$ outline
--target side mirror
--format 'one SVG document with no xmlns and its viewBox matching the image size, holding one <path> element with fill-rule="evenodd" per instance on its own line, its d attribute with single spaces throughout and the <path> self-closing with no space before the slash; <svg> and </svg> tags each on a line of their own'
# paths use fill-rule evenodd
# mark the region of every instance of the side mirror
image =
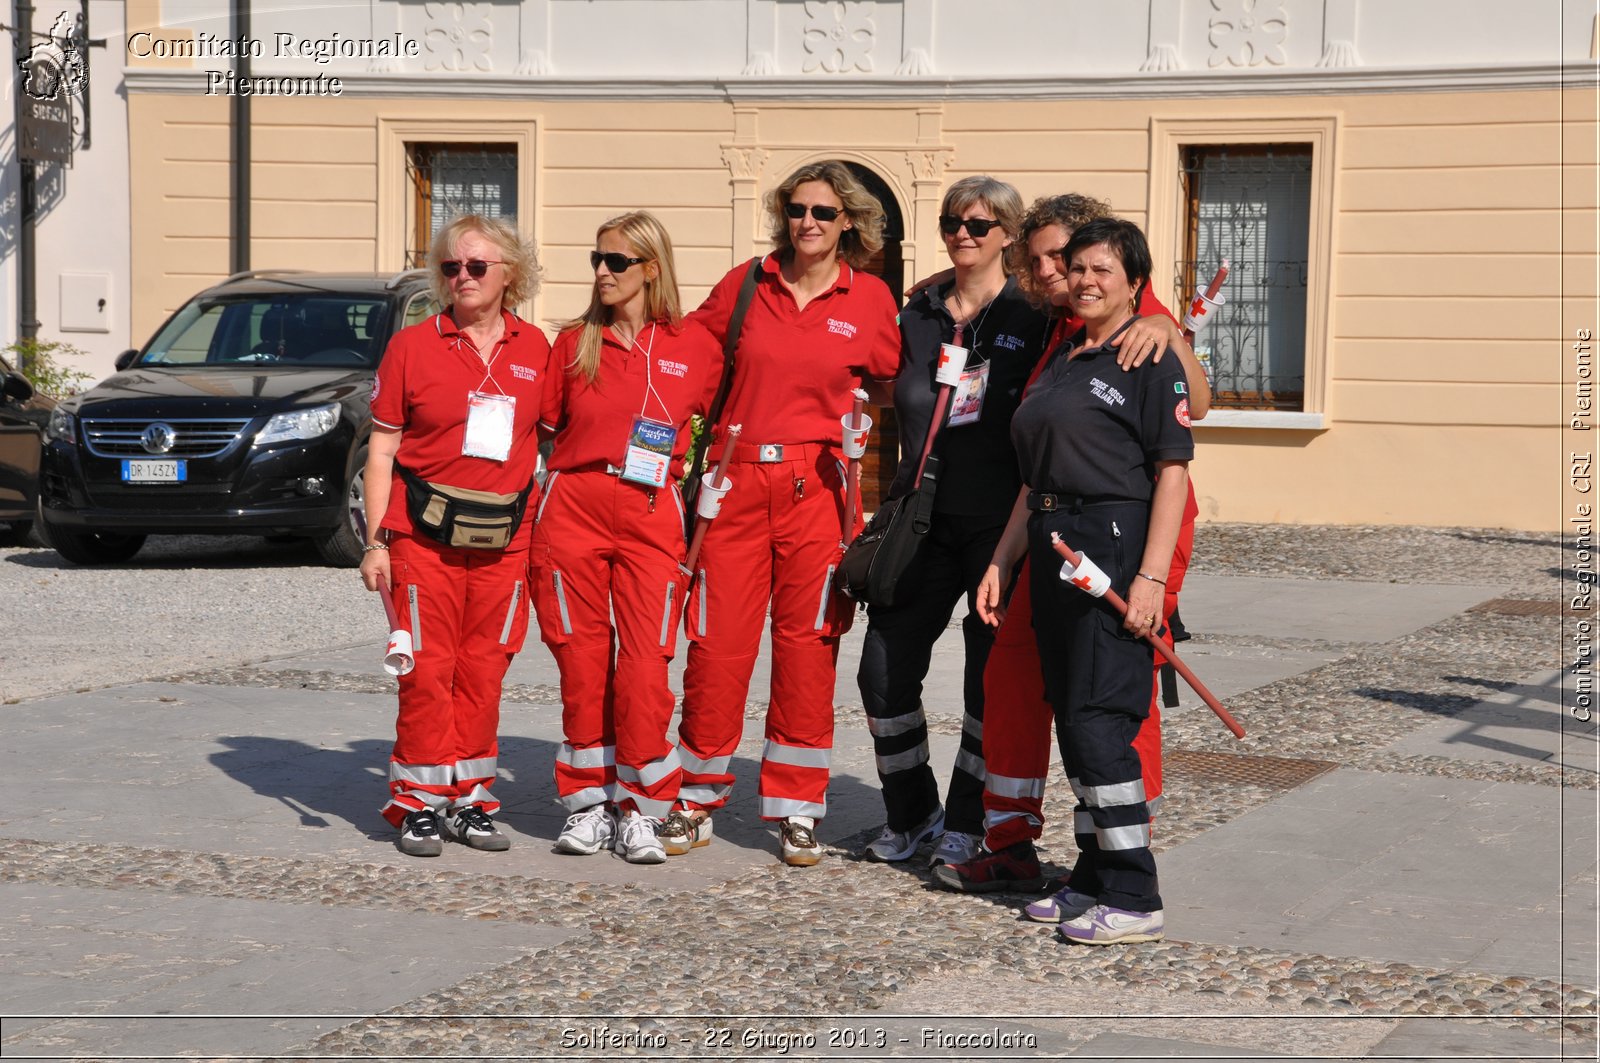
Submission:
<svg viewBox="0 0 1600 1063">
<path fill-rule="evenodd" d="M 34 394 L 34 389 L 28 380 L 19 373 L 8 371 L 4 373 L 3 384 L 0 389 L 5 398 L 19 402 L 24 402 L 32 398 Z"/>
<path fill-rule="evenodd" d="M 138 357 L 139 351 L 136 349 L 128 349 L 121 354 L 115 359 L 114 364 L 115 369 L 119 371 L 126 369 Z"/>
</svg>

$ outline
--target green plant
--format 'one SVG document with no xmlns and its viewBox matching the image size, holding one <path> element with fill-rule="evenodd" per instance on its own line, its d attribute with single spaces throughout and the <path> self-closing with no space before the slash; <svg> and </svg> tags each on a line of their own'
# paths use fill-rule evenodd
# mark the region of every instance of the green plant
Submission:
<svg viewBox="0 0 1600 1063">
<path fill-rule="evenodd" d="M 36 391 L 55 397 L 63 397 L 75 393 L 93 380 L 91 374 L 61 363 L 60 358 L 85 356 L 87 352 L 62 341 L 42 340 L 35 337 L 21 339 L 3 348 L 7 359 L 30 383 Z"/>
</svg>

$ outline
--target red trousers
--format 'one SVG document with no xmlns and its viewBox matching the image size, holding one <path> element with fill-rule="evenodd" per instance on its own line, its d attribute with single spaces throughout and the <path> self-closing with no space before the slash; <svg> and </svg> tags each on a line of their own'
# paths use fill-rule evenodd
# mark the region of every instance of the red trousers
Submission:
<svg viewBox="0 0 1600 1063">
<path fill-rule="evenodd" d="M 561 677 L 564 741 L 556 757 L 555 776 L 560 801 L 572 812 L 607 801 L 657 818 L 666 817 L 678 795 L 681 777 L 677 752 L 667 736 L 674 705 L 667 669 L 674 653 L 685 579 L 680 568 L 685 552 L 683 506 L 676 484 L 655 491 L 596 469 L 555 472 L 545 486 L 529 558 L 540 635 L 557 662 Z"/>
<path fill-rule="evenodd" d="M 833 737 L 835 674 L 839 637 L 852 623 L 854 604 L 831 588 L 841 549 L 844 504 L 843 465 L 832 446 L 786 445 L 782 461 L 760 462 L 756 445 L 739 445 L 727 474 L 734 484 L 705 537 L 688 606 L 687 631 L 690 638 L 678 745 L 684 773 L 681 803 L 690 808 L 713 810 L 724 804 L 732 788 L 731 758 L 741 738 L 749 684 L 770 607 L 772 640 L 771 681 L 759 791 L 762 818 L 824 817 Z"/>
<path fill-rule="evenodd" d="M 525 550 L 473 550 L 452 548 L 423 537 L 395 535 L 389 546 L 396 611 L 413 640 L 415 669 L 399 679 L 399 710 L 389 776 L 390 800 L 381 810 L 386 820 L 398 827 L 408 814 L 426 807 L 440 810 L 478 805 L 491 814 L 500 806 L 489 790 L 496 776 L 498 724 L 502 682 L 512 657 L 522 646 L 528 623 Z"/>
<path fill-rule="evenodd" d="M 986 848 L 993 852 L 1022 841 L 1039 839 L 1043 828 L 1043 797 L 1048 771 L 1053 710 L 1047 702 L 1032 619 L 1029 573 L 1025 563 L 989 657 L 984 676 L 985 709 L 984 746 L 986 777 L 983 798 Z M 1160 804 L 1162 791 L 1159 656 L 1153 673 L 1150 711 L 1132 743 L 1140 758 L 1147 804 L 1153 819 Z M 1163 606 L 1163 622 L 1169 625 L 1192 553 L 1194 533 L 1194 504 L 1192 490 L 1169 572 Z M 1171 645 L 1170 629 L 1163 638 Z"/>
</svg>

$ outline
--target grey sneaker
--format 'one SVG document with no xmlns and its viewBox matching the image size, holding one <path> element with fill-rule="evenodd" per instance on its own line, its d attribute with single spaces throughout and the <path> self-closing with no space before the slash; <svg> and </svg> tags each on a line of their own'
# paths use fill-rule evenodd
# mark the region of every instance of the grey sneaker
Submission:
<svg viewBox="0 0 1600 1063">
<path fill-rule="evenodd" d="M 1164 914 L 1162 910 L 1151 912 L 1138 912 L 1097 904 L 1077 918 L 1062 922 L 1057 930 L 1064 941 L 1095 945 L 1160 941 L 1164 935 Z"/>
<path fill-rule="evenodd" d="M 437 857 L 442 853 L 443 845 L 438 815 L 431 809 L 422 809 L 408 814 L 402 823 L 400 836 L 397 843 L 399 849 L 403 854 L 421 857 Z"/>
<path fill-rule="evenodd" d="M 867 860 L 881 862 L 898 862 L 910 858 L 923 845 L 940 833 L 943 829 L 944 813 L 942 808 L 936 807 L 927 819 L 905 831 L 896 831 L 886 825 L 878 838 L 867 846 L 863 854 Z"/>
<path fill-rule="evenodd" d="M 815 835 L 815 821 L 809 817 L 789 817 L 781 821 L 780 828 L 781 855 L 783 862 L 791 866 L 813 866 L 821 860 L 822 848 Z"/>
<path fill-rule="evenodd" d="M 693 849 L 711 844 L 713 832 L 711 815 L 704 812 L 695 813 L 682 809 L 674 809 L 669 814 L 658 835 L 666 855 L 685 855 Z"/>
<path fill-rule="evenodd" d="M 480 806 L 472 805 L 455 811 L 444 818 L 442 822 L 446 834 L 454 840 L 471 848 L 486 851 L 504 851 L 510 848 L 510 841 L 505 835 L 499 832 L 492 820 Z"/>
<path fill-rule="evenodd" d="M 595 805 L 569 816 L 555 846 L 557 851 L 582 855 L 592 855 L 603 849 L 612 849 L 617 831 L 616 820 L 612 812 L 603 805 Z"/>
<path fill-rule="evenodd" d="M 657 834 L 662 823 L 633 810 L 622 817 L 614 848 L 628 862 L 638 864 L 656 864 L 665 862 L 666 854 Z"/>
<path fill-rule="evenodd" d="M 1058 923 L 1075 919 L 1083 915 L 1098 902 L 1095 896 L 1078 892 L 1064 884 L 1058 890 L 1046 897 L 1028 904 L 1024 909 L 1024 915 L 1031 920 L 1047 923 Z"/>
<path fill-rule="evenodd" d="M 972 860 L 980 853 L 982 846 L 982 837 L 955 831 L 945 831 L 940 837 L 930 858 L 928 867 L 935 868 L 944 865 L 953 865 L 964 864 Z"/>
</svg>

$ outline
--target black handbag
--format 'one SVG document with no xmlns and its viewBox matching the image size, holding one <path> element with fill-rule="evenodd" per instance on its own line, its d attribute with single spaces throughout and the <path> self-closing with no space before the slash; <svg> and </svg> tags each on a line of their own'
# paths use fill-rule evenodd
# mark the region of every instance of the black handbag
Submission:
<svg viewBox="0 0 1600 1063">
<path fill-rule="evenodd" d="M 884 502 L 864 529 L 845 550 L 835 575 L 835 589 L 854 600 L 877 607 L 893 607 L 905 603 L 912 585 L 903 579 L 912 569 L 931 528 L 934 500 L 938 484 L 939 458 L 930 453 L 947 409 L 953 387 L 941 385 L 913 484 L 905 494 Z"/>
</svg>

